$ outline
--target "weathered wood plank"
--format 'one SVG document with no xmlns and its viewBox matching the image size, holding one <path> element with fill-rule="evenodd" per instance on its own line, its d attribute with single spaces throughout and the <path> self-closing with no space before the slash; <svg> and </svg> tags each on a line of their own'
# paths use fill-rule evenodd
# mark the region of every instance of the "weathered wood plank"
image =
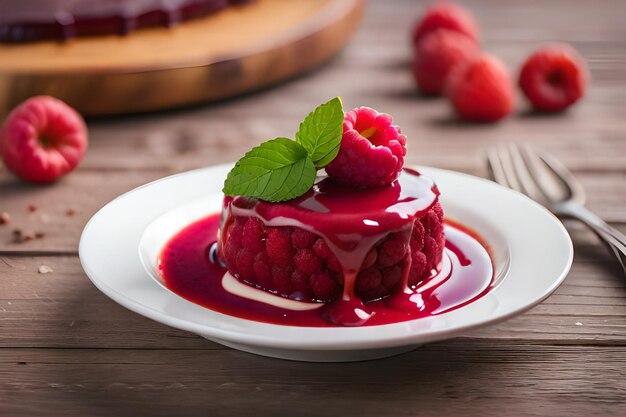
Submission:
<svg viewBox="0 0 626 417">
<path fill-rule="evenodd" d="M 41 251 L 52 252 L 76 252 L 80 235 L 84 226 L 90 217 L 100 208 L 114 198 L 123 193 L 142 184 L 164 176 L 164 171 L 132 171 L 124 172 L 106 171 L 104 172 L 86 172 L 68 176 L 57 183 L 42 186 L 21 183 L 7 173 L 0 173 L 0 212 L 8 212 L 11 218 L 9 225 L 0 225 L 0 251 L 33 252 Z M 24 236 L 28 235 L 34 238 L 37 233 L 43 233 L 43 237 L 25 241 L 14 236 L 15 230 L 20 230 Z M 35 211 L 28 209 L 33 204 Z"/>
<path fill-rule="evenodd" d="M 323 364 L 299 363 L 268 359 L 230 350 L 218 351 L 70 350 L 0 350 L 0 395 L 5 413 L 14 417 L 40 415 L 149 415 L 160 416 L 205 414 L 213 416 L 254 415 L 293 416 L 341 415 L 346 416 L 378 416 L 393 411 L 394 416 L 413 416 L 417 414 L 501 416 L 505 409 L 507 415 L 523 416 L 552 415 L 621 415 L 626 404 L 626 365 L 622 347 L 588 347 L 544 346 L 459 340 L 425 346 L 411 353 L 379 361 L 342 364 Z"/>
<path fill-rule="evenodd" d="M 0 287 L 0 347 L 16 346 L 101 347 L 170 348 L 174 346 L 181 348 L 198 348 L 209 349 L 216 345 L 190 334 L 160 325 L 131 312 L 111 301 L 94 287 L 85 275 L 76 257 L 0 257 L 0 275 L 2 279 Z M 44 275 L 38 272 L 41 265 L 49 266 L 53 271 Z"/>
<path fill-rule="evenodd" d="M 215 349 L 216 345 L 188 333 L 169 328 L 130 312 L 115 303 L 99 292 L 87 279 L 76 257 L 42 257 L 0 256 L 0 274 L 3 278 L 0 295 L 0 347 L 132 348 L 155 349 Z M 494 327 L 466 335 L 470 339 L 525 339 L 538 342 L 562 342 L 573 341 L 584 344 L 624 345 L 626 337 L 626 284 L 617 266 L 604 267 L 601 263 L 583 260 L 576 263 L 564 284 L 544 303 L 524 315 Z M 49 266 L 54 271 L 46 274 L 37 273 L 41 265 Z M 610 261 L 608 253 L 599 260 Z"/>
</svg>

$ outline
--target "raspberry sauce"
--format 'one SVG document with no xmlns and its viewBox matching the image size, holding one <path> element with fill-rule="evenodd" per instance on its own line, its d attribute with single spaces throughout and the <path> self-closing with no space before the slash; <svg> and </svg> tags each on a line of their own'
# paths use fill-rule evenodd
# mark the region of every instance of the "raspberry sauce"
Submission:
<svg viewBox="0 0 626 417">
<path fill-rule="evenodd" d="M 213 252 L 220 224 L 220 214 L 215 214 L 189 225 L 172 238 L 164 248 L 158 260 L 158 264 L 166 287 L 183 298 L 217 312 L 249 320 L 282 325 L 309 327 L 328 327 L 350 325 L 373 326 L 407 321 L 444 313 L 470 303 L 488 292 L 493 279 L 493 265 L 486 246 L 476 233 L 457 223 L 447 220 L 445 226 L 446 244 L 440 270 L 434 272 L 431 278 L 412 288 L 408 288 L 389 297 L 364 303 L 354 298 L 346 299 L 342 298 L 331 303 L 315 305 L 289 300 L 243 284 L 254 295 L 243 296 L 224 287 L 231 288 L 225 283 L 239 282 L 214 260 Z M 297 303 L 306 309 L 295 309 L 289 306 L 285 307 L 279 302 L 285 301 L 289 303 Z M 268 303 L 261 297 L 273 297 L 278 303 Z"/>
</svg>

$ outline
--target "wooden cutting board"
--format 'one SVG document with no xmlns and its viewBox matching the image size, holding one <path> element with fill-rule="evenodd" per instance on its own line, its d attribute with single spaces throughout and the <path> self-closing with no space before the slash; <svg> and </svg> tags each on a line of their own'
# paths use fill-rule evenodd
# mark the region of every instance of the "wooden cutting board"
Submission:
<svg viewBox="0 0 626 417">
<path fill-rule="evenodd" d="M 348 41 L 360 23 L 365 0 L 257 0 L 250 5 L 228 9 L 210 16 L 185 23 L 173 28 L 156 28 L 139 30 L 126 36 L 105 36 L 77 38 L 66 41 L 48 41 L 20 44 L 0 43 L 0 116 L 4 115 L 20 102 L 33 95 L 48 94 L 62 99 L 87 116 L 151 111 L 222 99 L 272 85 L 315 67 L 336 54 Z"/>
</svg>

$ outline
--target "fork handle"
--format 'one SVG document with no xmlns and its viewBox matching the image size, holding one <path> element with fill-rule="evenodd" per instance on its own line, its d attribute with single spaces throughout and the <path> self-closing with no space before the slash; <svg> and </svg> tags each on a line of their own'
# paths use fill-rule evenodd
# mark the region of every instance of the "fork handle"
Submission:
<svg viewBox="0 0 626 417">
<path fill-rule="evenodd" d="M 557 216 L 568 217 L 580 220 L 593 230 L 598 236 L 608 244 L 613 252 L 616 256 L 626 274 L 626 236 L 616 229 L 607 224 L 606 222 L 582 205 L 572 201 L 568 201 L 563 203 L 555 205 L 553 209 Z"/>
</svg>

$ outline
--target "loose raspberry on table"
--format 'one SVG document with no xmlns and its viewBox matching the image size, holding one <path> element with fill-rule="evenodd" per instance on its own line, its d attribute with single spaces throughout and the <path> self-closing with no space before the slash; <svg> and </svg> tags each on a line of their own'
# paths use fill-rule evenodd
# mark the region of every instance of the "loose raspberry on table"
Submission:
<svg viewBox="0 0 626 417">
<path fill-rule="evenodd" d="M 49 183 L 70 172 L 76 167 L 82 158 L 87 148 L 87 129 L 83 119 L 74 109 L 58 99 L 48 96 L 37 96 L 27 100 L 14 109 L 7 117 L 0 135 L 0 153 L 7 168 L 19 177 L 25 180 L 38 183 Z"/>
<path fill-rule="evenodd" d="M 343 267 L 324 239 L 311 232 L 293 227 L 267 227 L 259 218 L 235 216 L 234 220 L 225 231 L 221 257 L 230 272 L 240 279 L 252 285 L 288 298 L 306 301 L 332 301 L 341 296 L 344 284 Z M 436 204 L 413 223 L 411 235 L 407 232 L 392 232 L 379 241 L 367 254 L 359 270 L 355 284 L 355 294 L 365 301 L 381 298 L 394 292 L 401 283 L 408 264 L 407 256 L 411 256 L 411 267 L 408 272 L 408 285 L 415 285 L 429 277 L 432 270 L 439 264 L 444 245 L 443 214 L 440 204 Z M 240 235 L 243 230 L 251 230 L 264 244 L 252 247 L 248 242 L 249 237 Z"/>
<path fill-rule="evenodd" d="M 416 25 L 413 32 L 413 43 L 416 47 L 427 34 L 439 29 L 446 29 L 458 32 L 470 38 L 477 44 L 479 39 L 478 32 L 478 27 L 474 18 L 468 11 L 459 5 L 449 2 L 438 2 L 426 10 L 425 14 Z"/>
<path fill-rule="evenodd" d="M 464 120 L 476 122 L 493 122 L 501 119 L 512 113 L 515 95 L 512 81 L 508 71 L 502 62 L 497 58 L 488 54 L 482 54 L 470 59 L 457 67 L 450 74 L 447 87 L 447 94 L 450 99 L 454 109 L 459 117 Z"/>
<path fill-rule="evenodd" d="M 325 168 L 328 175 L 343 184 L 359 187 L 373 187 L 387 185 L 396 180 L 404 164 L 404 158 L 406 154 L 406 138 L 401 132 L 399 127 L 392 125 L 392 118 L 388 115 L 367 107 L 360 107 L 345 114 L 343 129 L 343 135 L 338 156 Z"/>
<path fill-rule="evenodd" d="M 540 49 L 529 56 L 523 65 L 519 78 L 519 85 L 535 110 L 547 112 L 556 112 L 564 110 L 576 102 L 584 95 L 587 83 L 588 71 L 585 62 L 572 47 L 562 44 L 555 44 Z"/>
<path fill-rule="evenodd" d="M 413 65 L 413 74 L 420 90 L 426 95 L 439 95 L 444 93 L 446 82 L 452 69 L 478 53 L 479 49 L 475 41 L 462 33 L 446 29 L 440 29 L 427 34 L 416 47 Z"/>
</svg>

